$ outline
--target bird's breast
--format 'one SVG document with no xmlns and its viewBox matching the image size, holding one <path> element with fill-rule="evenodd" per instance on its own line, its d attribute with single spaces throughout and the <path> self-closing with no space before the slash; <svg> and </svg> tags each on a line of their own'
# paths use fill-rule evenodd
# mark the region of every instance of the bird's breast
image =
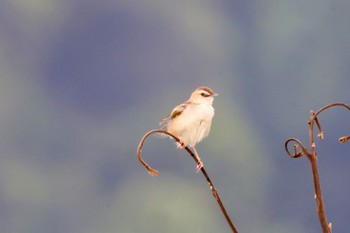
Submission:
<svg viewBox="0 0 350 233">
<path fill-rule="evenodd" d="M 214 108 L 210 105 L 193 105 L 187 107 L 182 113 L 182 114 L 172 120 L 168 125 L 168 131 L 181 139 L 186 145 L 193 146 L 200 141 L 209 134 L 212 119 L 214 115 Z"/>
</svg>

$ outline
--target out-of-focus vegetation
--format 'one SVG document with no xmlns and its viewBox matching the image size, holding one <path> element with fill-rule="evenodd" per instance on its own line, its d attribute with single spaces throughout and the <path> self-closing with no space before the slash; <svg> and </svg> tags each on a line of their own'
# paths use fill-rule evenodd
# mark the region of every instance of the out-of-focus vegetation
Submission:
<svg viewBox="0 0 350 233">
<path fill-rule="evenodd" d="M 192 90 L 200 85 L 208 85 L 221 95 L 213 102 L 216 112 L 211 133 L 197 148 L 206 167 L 231 217 L 240 232 L 268 232 L 291 233 L 320 231 L 314 205 L 312 180 L 308 162 L 301 160 L 291 160 L 284 152 L 283 144 L 286 137 L 295 136 L 307 139 L 307 122 L 310 109 L 316 110 L 330 102 L 341 101 L 349 104 L 350 66 L 350 2 L 344 0 L 322 1 L 235 1 L 223 0 L 211 1 L 123 0 L 81 1 L 5 0 L 0 3 L 0 216 L 1 232 L 32 233 L 187 232 L 229 232 L 228 227 L 200 174 L 195 173 L 195 165 L 185 152 L 177 150 L 169 139 L 153 137 L 144 147 L 144 157 L 162 173 L 156 178 L 149 177 L 137 160 L 135 152 L 139 140 L 146 131 L 158 127 L 158 122 L 176 105 L 187 99 Z M 347 232 L 350 228 L 347 223 L 349 208 L 348 195 L 350 191 L 349 144 L 339 145 L 337 137 L 349 134 L 348 113 L 336 109 L 321 116 L 325 133 L 325 141 L 318 144 L 321 180 L 328 218 L 333 224 L 333 232 Z"/>
</svg>

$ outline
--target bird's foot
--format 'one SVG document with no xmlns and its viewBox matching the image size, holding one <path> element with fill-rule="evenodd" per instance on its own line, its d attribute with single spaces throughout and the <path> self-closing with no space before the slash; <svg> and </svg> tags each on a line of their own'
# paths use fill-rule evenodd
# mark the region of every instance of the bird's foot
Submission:
<svg viewBox="0 0 350 233">
<path fill-rule="evenodd" d="M 178 149 L 184 149 L 186 146 L 184 142 L 180 141 L 178 142 L 176 142 L 177 148 Z"/>
<path fill-rule="evenodd" d="M 204 166 L 203 162 L 199 160 L 199 162 L 196 167 L 196 172 L 198 173 Z"/>
</svg>

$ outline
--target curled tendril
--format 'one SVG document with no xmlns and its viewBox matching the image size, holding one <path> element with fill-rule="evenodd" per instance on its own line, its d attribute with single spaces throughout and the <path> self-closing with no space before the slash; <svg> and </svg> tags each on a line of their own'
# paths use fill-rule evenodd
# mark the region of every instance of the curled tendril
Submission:
<svg viewBox="0 0 350 233">
<path fill-rule="evenodd" d="M 294 138 L 290 138 L 286 140 L 285 145 L 285 149 L 288 155 L 292 158 L 299 158 L 303 156 L 303 155 L 308 153 L 307 150 L 307 148 L 303 145 L 299 139 Z M 289 149 L 288 144 L 292 142 L 294 142 L 293 149 L 293 154 Z"/>
<path fill-rule="evenodd" d="M 311 118 L 309 122 L 308 121 L 309 126 L 313 120 L 316 124 L 318 129 L 318 132 L 317 137 L 321 140 L 325 139 L 324 138 L 324 133 L 318 119 L 318 115 L 325 110 L 326 110 L 333 107 L 340 106 L 338 107 L 343 107 L 348 110 L 350 111 L 350 106 L 346 104 L 340 102 L 337 102 L 330 104 L 320 109 L 315 113 L 316 112 L 311 111 Z M 344 143 L 350 140 L 350 135 L 348 136 L 341 137 L 337 140 L 339 140 L 339 142 Z"/>
<path fill-rule="evenodd" d="M 350 135 L 346 136 L 344 136 L 339 138 L 339 142 L 341 143 L 345 143 L 350 140 Z"/>
<path fill-rule="evenodd" d="M 325 110 L 332 107 L 338 106 L 346 108 L 348 110 L 350 110 L 350 106 L 346 104 L 339 102 L 335 102 L 337 103 L 333 103 L 326 106 L 317 111 L 314 115 L 314 117 L 318 117 L 316 116 L 318 115 Z M 312 118 L 311 120 L 313 120 Z"/>
<path fill-rule="evenodd" d="M 145 141 L 147 137 L 151 135 L 152 134 L 158 133 L 159 134 L 165 134 L 173 138 L 176 142 L 180 142 L 180 139 L 168 132 L 163 130 L 156 129 L 148 132 L 144 135 L 139 144 L 137 150 L 137 154 L 138 158 L 141 163 L 145 168 L 151 177 L 152 176 L 157 176 L 159 173 L 159 171 L 150 167 L 150 165 L 146 163 L 143 159 L 141 155 L 141 151 Z M 193 153 L 186 147 L 185 149 L 191 153 Z"/>
</svg>

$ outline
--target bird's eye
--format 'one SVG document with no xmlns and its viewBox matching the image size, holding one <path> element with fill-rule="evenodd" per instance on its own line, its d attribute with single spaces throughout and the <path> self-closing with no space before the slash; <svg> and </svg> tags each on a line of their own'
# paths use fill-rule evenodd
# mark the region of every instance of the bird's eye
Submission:
<svg viewBox="0 0 350 233">
<path fill-rule="evenodd" d="M 206 93 L 204 92 L 203 92 L 202 91 L 201 96 L 206 97 L 210 96 Z"/>
</svg>

